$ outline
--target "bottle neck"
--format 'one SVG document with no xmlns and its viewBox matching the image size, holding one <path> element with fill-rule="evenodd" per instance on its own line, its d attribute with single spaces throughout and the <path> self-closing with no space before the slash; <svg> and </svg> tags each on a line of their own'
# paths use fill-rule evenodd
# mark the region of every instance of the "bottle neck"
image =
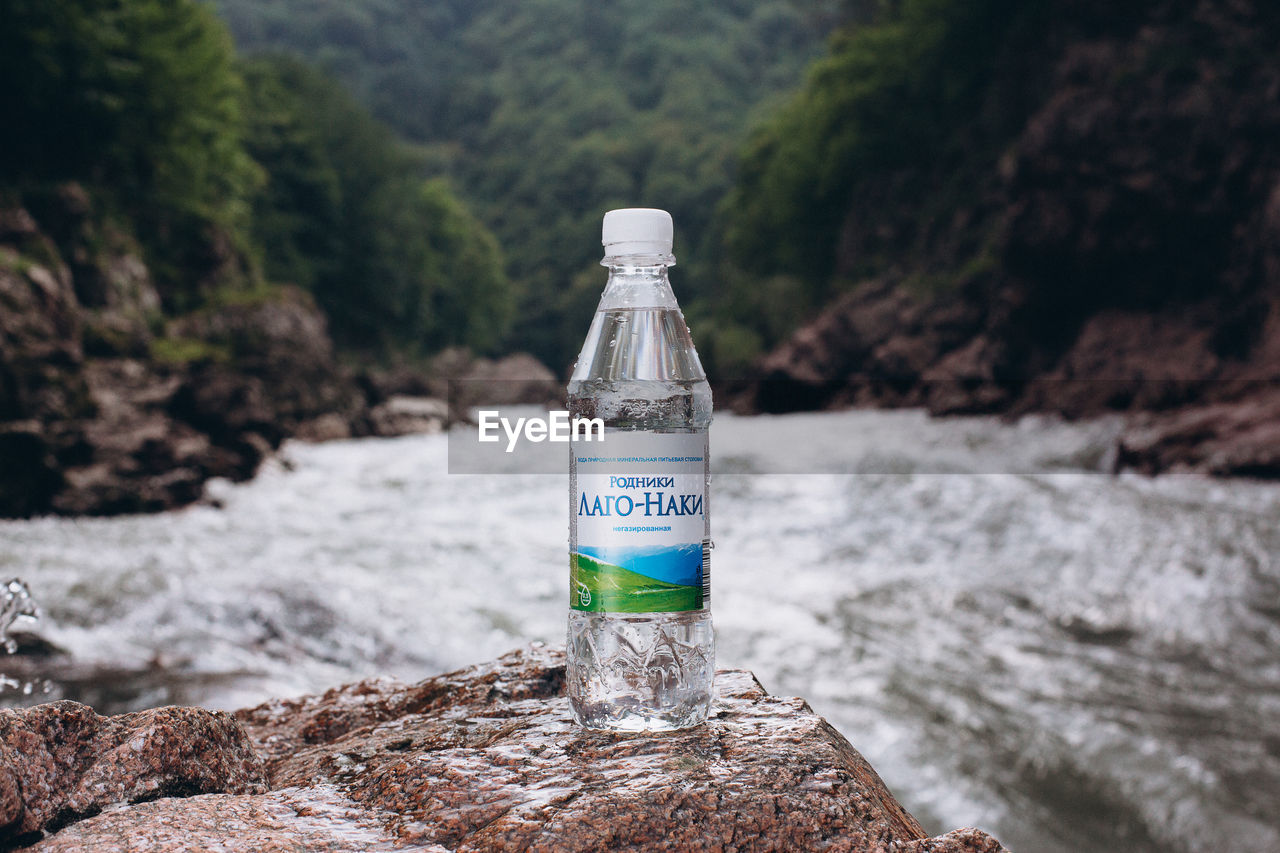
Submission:
<svg viewBox="0 0 1280 853">
<path fill-rule="evenodd" d="M 640 253 L 608 254 L 600 261 L 601 265 L 612 269 L 616 267 L 642 268 L 675 266 L 676 262 L 674 255 L 669 253 Z"/>
<path fill-rule="evenodd" d="M 668 268 L 676 263 L 672 255 L 618 255 L 605 257 L 600 263 L 609 269 L 609 277 L 598 310 L 612 310 L 628 308 L 678 308 L 668 277 Z"/>
</svg>

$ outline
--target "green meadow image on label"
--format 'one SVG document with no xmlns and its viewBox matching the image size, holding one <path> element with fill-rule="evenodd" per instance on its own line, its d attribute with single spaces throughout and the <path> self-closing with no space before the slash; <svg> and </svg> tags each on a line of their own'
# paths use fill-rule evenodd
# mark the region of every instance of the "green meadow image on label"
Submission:
<svg viewBox="0 0 1280 853">
<path fill-rule="evenodd" d="M 674 584 L 652 578 L 580 553 L 572 553 L 570 557 L 571 568 L 570 583 L 571 608 L 579 610 L 632 613 L 663 612 L 697 610 L 702 608 L 702 586 Z"/>
</svg>

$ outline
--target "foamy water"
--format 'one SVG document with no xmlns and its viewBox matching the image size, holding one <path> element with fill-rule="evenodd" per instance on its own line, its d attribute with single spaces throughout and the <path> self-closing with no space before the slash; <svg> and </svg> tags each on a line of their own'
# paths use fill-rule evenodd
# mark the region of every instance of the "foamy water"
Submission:
<svg viewBox="0 0 1280 853">
<path fill-rule="evenodd" d="M 714 610 L 720 666 L 752 669 L 771 692 L 804 696 L 865 754 L 904 803 L 933 830 L 980 824 L 1020 851 L 1250 851 L 1280 847 L 1280 486 L 1189 477 L 1144 478 L 1101 475 L 1117 426 L 963 419 L 932 421 L 915 412 L 854 412 L 769 418 L 717 417 L 711 447 L 720 469 L 712 488 Z M 43 610 L 40 634 L 70 651 L 79 666 L 99 662 L 140 674 L 138 690 L 118 692 L 120 707 L 180 701 L 232 708 L 382 673 L 412 679 L 486 659 L 532 640 L 563 643 L 567 589 L 565 475 L 449 476 L 444 436 L 291 446 L 250 485 L 213 484 L 209 492 L 222 503 L 156 516 L 101 520 L 46 519 L 0 523 L 0 575 L 23 577 Z M 772 470 L 844 472 L 833 474 L 755 474 Z"/>
</svg>

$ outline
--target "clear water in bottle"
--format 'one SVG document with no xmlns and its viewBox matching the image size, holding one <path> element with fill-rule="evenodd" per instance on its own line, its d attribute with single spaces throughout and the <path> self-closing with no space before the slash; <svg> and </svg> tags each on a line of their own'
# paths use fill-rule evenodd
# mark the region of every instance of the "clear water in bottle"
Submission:
<svg viewBox="0 0 1280 853">
<path fill-rule="evenodd" d="M 609 281 L 568 386 L 571 417 L 600 418 L 606 426 L 605 450 L 575 440 L 570 459 L 570 552 L 571 568 L 567 686 L 575 719 L 587 727 L 625 731 L 663 731 L 695 725 L 706 719 L 713 692 L 714 638 L 709 607 L 708 429 L 712 418 L 711 391 L 670 286 L 670 217 L 659 211 L 617 211 L 606 216 L 605 237 Z"/>
</svg>

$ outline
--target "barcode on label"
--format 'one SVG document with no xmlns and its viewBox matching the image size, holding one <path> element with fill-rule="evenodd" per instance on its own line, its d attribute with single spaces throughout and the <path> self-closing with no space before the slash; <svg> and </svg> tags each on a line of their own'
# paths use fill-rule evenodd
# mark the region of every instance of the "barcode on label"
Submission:
<svg viewBox="0 0 1280 853">
<path fill-rule="evenodd" d="M 708 538 L 703 540 L 702 545 L 702 607 L 707 607 L 710 596 L 710 588 L 711 580 L 710 576 L 711 556 L 711 540 Z"/>
</svg>

